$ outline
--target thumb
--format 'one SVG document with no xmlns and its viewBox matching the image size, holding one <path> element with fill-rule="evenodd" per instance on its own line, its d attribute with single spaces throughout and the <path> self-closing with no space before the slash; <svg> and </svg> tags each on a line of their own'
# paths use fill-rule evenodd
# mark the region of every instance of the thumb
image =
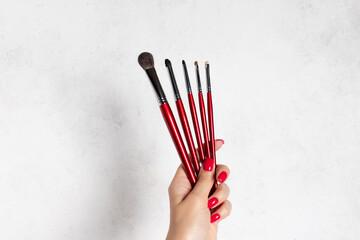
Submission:
<svg viewBox="0 0 360 240">
<path fill-rule="evenodd" d="M 192 188 L 190 183 L 187 177 L 184 169 L 182 165 L 180 165 L 177 170 L 169 187 L 168 190 L 170 201 L 170 206 L 175 205 L 179 203 L 188 195 Z"/>
<path fill-rule="evenodd" d="M 210 158 L 207 158 L 203 163 L 202 167 L 199 173 L 199 176 L 196 184 L 191 194 L 194 193 L 194 194 L 203 195 L 207 198 L 215 180 L 215 176 L 214 172 L 215 172 L 214 160 Z"/>
</svg>

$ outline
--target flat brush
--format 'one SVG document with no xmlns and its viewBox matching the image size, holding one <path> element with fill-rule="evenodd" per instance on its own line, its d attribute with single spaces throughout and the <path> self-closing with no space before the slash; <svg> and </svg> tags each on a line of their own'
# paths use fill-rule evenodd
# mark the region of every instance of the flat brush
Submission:
<svg viewBox="0 0 360 240">
<path fill-rule="evenodd" d="M 185 79 L 187 88 L 188 98 L 189 106 L 192 118 L 193 126 L 194 126 L 194 130 L 197 141 L 198 151 L 201 162 L 205 160 L 204 150 L 201 135 L 198 120 L 196 109 L 193 96 L 189 77 L 186 64 L 184 60 L 182 62 L 183 66 Z"/>
<path fill-rule="evenodd" d="M 197 156 L 195 147 L 188 121 L 187 117 L 181 98 L 177 85 L 174 73 L 172 67 L 172 65 L 169 59 L 165 59 L 165 64 L 168 69 L 175 96 L 175 101 L 177 108 L 180 120 L 184 133 L 189 149 L 192 158 L 195 171 L 197 174 L 199 171 L 200 166 L 199 165 L 199 161 Z"/>
<path fill-rule="evenodd" d="M 212 98 L 211 93 L 210 74 L 210 68 L 209 63 L 207 60 L 205 63 L 206 74 L 207 82 L 207 94 L 208 114 L 209 127 L 210 139 L 210 155 L 213 160 L 214 160 L 216 166 L 216 160 L 215 141 L 214 128 L 213 109 Z M 217 181 L 215 181 L 215 189 L 217 186 Z"/>
<path fill-rule="evenodd" d="M 154 62 L 152 54 L 146 52 L 142 52 L 138 58 L 138 62 L 145 71 L 155 91 L 160 107 L 161 112 L 170 134 L 179 156 L 181 160 L 186 174 L 190 182 L 191 186 L 194 186 L 196 182 L 196 176 L 193 170 L 183 141 L 175 119 L 170 107 L 167 101 L 166 97 L 159 80 L 154 66 Z"/>
<path fill-rule="evenodd" d="M 198 89 L 198 96 L 200 113 L 203 131 L 204 139 L 204 150 L 205 158 L 209 158 L 211 157 L 210 150 L 209 139 L 208 132 L 206 115 L 204 101 L 202 93 L 202 89 L 199 71 L 198 63 L 199 62 L 195 61 L 195 66 L 197 79 Z"/>
</svg>

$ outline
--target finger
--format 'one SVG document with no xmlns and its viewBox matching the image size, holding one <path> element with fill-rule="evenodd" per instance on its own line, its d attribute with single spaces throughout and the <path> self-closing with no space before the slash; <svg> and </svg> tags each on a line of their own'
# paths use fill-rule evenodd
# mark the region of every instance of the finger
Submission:
<svg viewBox="0 0 360 240">
<path fill-rule="evenodd" d="M 220 139 L 216 139 L 215 142 L 215 150 L 218 151 L 224 144 L 224 140 Z"/>
<path fill-rule="evenodd" d="M 225 184 L 220 184 L 218 188 L 216 190 L 210 197 L 208 201 L 208 208 L 211 209 L 216 207 L 220 205 L 227 200 L 228 197 L 230 193 L 230 189 L 227 184 L 223 183 Z"/>
<path fill-rule="evenodd" d="M 182 163 L 178 168 L 176 172 L 168 189 L 169 197 L 170 201 L 170 205 L 175 205 L 181 202 L 191 190 L 191 186 L 184 169 L 182 165 Z"/>
<path fill-rule="evenodd" d="M 224 143 L 224 140 L 220 139 L 216 139 L 215 142 L 215 150 L 217 151 L 221 148 Z M 197 148 L 196 147 L 196 151 L 199 159 L 201 160 L 200 158 L 199 149 Z M 205 148 L 205 144 L 203 144 L 203 148 Z"/>
<path fill-rule="evenodd" d="M 201 196 L 203 196 L 207 198 L 212 186 L 214 182 L 214 173 L 215 169 L 214 165 L 214 160 L 210 158 L 207 158 L 203 163 L 202 167 L 200 170 L 198 179 L 196 184 L 194 188 L 191 193 L 192 194 L 197 194 Z"/>
<path fill-rule="evenodd" d="M 225 165 L 219 164 L 217 164 L 216 171 L 216 177 L 217 181 L 221 182 L 221 183 L 225 182 L 225 181 L 228 177 L 230 173 L 230 169 Z"/>
<path fill-rule="evenodd" d="M 226 200 L 211 216 L 210 221 L 211 223 L 218 224 L 218 222 L 224 219 L 229 216 L 231 212 L 232 206 L 231 202 L 228 200 Z"/>
</svg>

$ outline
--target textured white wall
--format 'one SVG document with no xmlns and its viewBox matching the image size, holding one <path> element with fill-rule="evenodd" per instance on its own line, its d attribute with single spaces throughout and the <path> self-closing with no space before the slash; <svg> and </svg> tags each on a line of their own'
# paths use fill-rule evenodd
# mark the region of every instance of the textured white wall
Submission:
<svg viewBox="0 0 360 240">
<path fill-rule="evenodd" d="M 181 59 L 187 60 L 194 88 L 195 82 L 192 62 L 209 60 L 211 64 L 216 131 L 216 137 L 225 139 L 225 145 L 218 154 L 218 161 L 230 166 L 232 173 L 228 182 L 231 188 L 232 216 L 220 224 L 219 239 L 336 240 L 360 240 L 360 4 L 359 0 L 297 1 L 278 0 L 272 1 L 163 1 L 128 0 L 114 1 L 89 0 L 69 1 L 0 1 L 0 239 L 13 240 L 27 239 L 34 240 L 163 239 L 167 231 L 169 214 L 167 188 L 179 161 L 159 111 L 150 85 L 143 70 L 138 66 L 137 55 L 143 51 L 152 51 L 160 79 L 173 107 L 173 96 L 164 62 L 165 57 L 172 60 L 180 89 L 186 99 Z"/>
</svg>

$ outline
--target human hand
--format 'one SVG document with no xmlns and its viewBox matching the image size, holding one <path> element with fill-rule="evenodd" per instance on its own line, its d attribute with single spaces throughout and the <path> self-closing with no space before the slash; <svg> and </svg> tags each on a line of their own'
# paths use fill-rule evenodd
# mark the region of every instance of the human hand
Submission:
<svg viewBox="0 0 360 240">
<path fill-rule="evenodd" d="M 201 240 L 213 240 L 217 239 L 218 222 L 229 216 L 231 210 L 231 202 L 227 200 L 230 190 L 227 184 L 223 183 L 229 175 L 230 171 L 227 166 L 218 164 L 216 167 L 216 177 L 220 184 L 214 193 L 209 198 L 209 194 L 214 182 L 215 168 L 213 159 L 206 159 L 201 168 L 197 182 L 194 188 L 192 189 L 181 164 L 180 165 L 169 187 L 170 213 L 170 225 L 167 237 L 167 240 L 188 240 L 192 239 Z M 215 144 L 216 152 L 225 143 L 221 140 L 216 140 Z"/>
</svg>

